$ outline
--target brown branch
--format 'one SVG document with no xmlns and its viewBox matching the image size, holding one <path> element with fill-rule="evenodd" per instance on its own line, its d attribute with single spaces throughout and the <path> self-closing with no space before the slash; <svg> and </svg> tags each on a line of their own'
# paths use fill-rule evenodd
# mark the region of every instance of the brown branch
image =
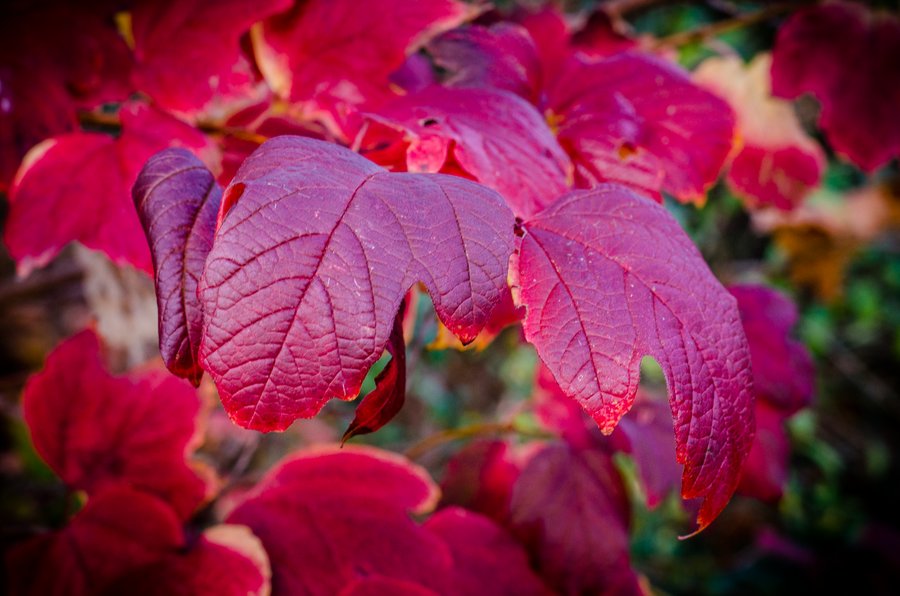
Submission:
<svg viewBox="0 0 900 596">
<path fill-rule="evenodd" d="M 733 17 L 688 30 L 678 32 L 659 39 L 654 43 L 654 49 L 658 49 L 678 47 L 692 43 L 701 42 L 719 35 L 753 25 L 799 9 L 810 4 L 811 2 L 795 1 L 774 4 L 753 12 L 742 13 Z"/>
</svg>

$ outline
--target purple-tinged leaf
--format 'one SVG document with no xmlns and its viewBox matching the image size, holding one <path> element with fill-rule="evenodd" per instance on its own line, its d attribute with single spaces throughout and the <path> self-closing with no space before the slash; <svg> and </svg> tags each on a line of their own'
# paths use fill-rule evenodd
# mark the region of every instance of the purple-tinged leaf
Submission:
<svg viewBox="0 0 900 596">
<path fill-rule="evenodd" d="M 694 245 L 664 208 L 617 185 L 602 185 L 590 191 L 573 191 L 523 225 L 518 255 L 512 268 L 521 303 L 525 306 L 524 332 L 565 393 L 580 403 L 608 434 L 632 404 L 638 388 L 641 357 L 654 356 L 666 374 L 675 424 L 677 460 L 685 465 L 682 493 L 685 498 L 705 498 L 697 520 L 701 530 L 722 510 L 733 492 L 753 437 L 752 383 L 750 357 L 735 301 L 713 276 Z"/>
<path fill-rule="evenodd" d="M 439 319 L 464 342 L 472 341 L 491 318 L 505 291 L 509 257 L 513 249 L 513 217 L 499 195 L 470 181 L 444 175 L 392 174 L 347 149 L 316 140 L 284 136 L 265 143 L 247 159 L 225 193 L 218 231 L 198 290 L 205 319 L 199 360 L 215 381 L 229 416 L 242 426 L 260 430 L 282 430 L 299 417 L 312 417 L 331 398 L 351 399 L 356 396 L 367 370 L 383 352 L 402 298 L 415 282 L 422 281 L 432 296 Z"/>
<path fill-rule="evenodd" d="M 133 196 L 140 220 L 149 241 L 154 268 L 159 316 L 159 338 L 162 357 L 170 371 L 198 385 L 203 372 L 197 360 L 202 328 L 202 314 L 197 295 L 197 287 L 208 254 L 211 248 L 222 192 L 211 173 L 198 158 L 185 149 L 172 148 L 159 153 L 150 159 L 140 173 L 133 189 Z"/>
<path fill-rule="evenodd" d="M 483 184 L 499 192 L 517 215 L 529 216 L 547 205 L 549 199 L 567 191 L 571 174 L 571 163 L 539 112 L 525 100 L 507 92 L 488 89 L 451 89 L 435 86 L 421 92 L 400 98 L 369 115 L 369 119 L 397 130 L 387 141 L 406 146 L 406 164 L 398 164 L 411 172 L 447 172 L 446 165 L 452 163 Z M 363 138 L 363 150 L 372 143 Z M 380 163 L 385 163 L 373 156 Z"/>
</svg>

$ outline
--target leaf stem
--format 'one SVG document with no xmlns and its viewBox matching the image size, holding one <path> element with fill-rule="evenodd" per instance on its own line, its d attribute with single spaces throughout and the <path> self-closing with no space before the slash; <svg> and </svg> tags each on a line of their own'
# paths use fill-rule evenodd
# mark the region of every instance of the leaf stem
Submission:
<svg viewBox="0 0 900 596">
<path fill-rule="evenodd" d="M 466 426 L 441 431 L 428 436 L 414 444 L 405 451 L 405 456 L 411 460 L 417 460 L 429 452 L 449 442 L 481 436 L 512 434 L 516 434 L 527 437 L 545 439 L 553 438 L 553 435 L 545 431 L 524 427 L 513 421 L 507 422 L 498 422 L 478 423 Z"/>
</svg>

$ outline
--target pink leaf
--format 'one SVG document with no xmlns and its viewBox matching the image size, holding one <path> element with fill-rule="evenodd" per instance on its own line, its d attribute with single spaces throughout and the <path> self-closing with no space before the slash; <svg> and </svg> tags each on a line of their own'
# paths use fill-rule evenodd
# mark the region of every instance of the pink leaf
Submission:
<svg viewBox="0 0 900 596">
<path fill-rule="evenodd" d="M 476 180 L 500 193 L 518 215 L 531 215 L 548 203 L 548 197 L 556 197 L 568 188 L 571 164 L 539 113 L 523 99 L 506 92 L 487 89 L 450 89 L 436 86 L 419 93 L 398 99 L 368 117 L 400 131 L 392 140 L 396 143 L 401 135 L 406 147 L 406 169 L 413 172 L 429 172 L 446 171 L 445 165 L 450 159 Z"/>
<path fill-rule="evenodd" d="M 579 185 L 589 186 L 606 181 L 623 183 L 657 200 L 663 190 L 683 201 L 703 202 L 706 190 L 715 182 L 730 151 L 734 133 L 734 117 L 728 105 L 717 97 L 693 84 L 686 73 L 676 66 L 653 56 L 628 52 L 596 62 L 590 62 L 576 57 L 570 60 L 548 92 L 548 105 L 551 121 L 556 124 L 559 141 L 573 159 Z"/>
<path fill-rule="evenodd" d="M 549 591 L 530 568 L 526 552 L 507 532 L 486 517 L 454 507 L 441 510 L 427 520 L 423 527 L 434 535 L 439 536 L 448 546 L 454 559 L 454 572 L 450 584 L 444 587 L 445 593 L 458 594 L 490 594 L 515 596 L 526 595 L 550 595 Z"/>
<path fill-rule="evenodd" d="M 895 64 L 900 51 L 900 20 L 895 15 L 870 13 L 863 5 L 843 2 L 830 2 L 796 12 L 779 30 L 774 50 L 771 72 L 773 93 L 779 97 L 794 98 L 806 93 L 812 93 L 822 105 L 819 124 L 835 150 L 865 170 L 871 172 L 900 154 L 900 119 L 896 118 L 896 110 L 900 100 L 900 73 Z"/>
<path fill-rule="evenodd" d="M 249 31 L 251 25 L 263 18 L 290 8 L 292 0 L 267 0 L 260 2 L 247 2 L 241 0 L 139 0 L 130 14 L 136 62 L 134 77 L 137 88 L 148 93 L 158 103 L 166 108 L 190 115 L 203 111 L 213 100 L 222 101 L 222 96 L 248 95 L 259 76 L 248 58 L 242 54 L 240 37 Z"/>
<path fill-rule="evenodd" d="M 201 363 L 214 379 L 230 417 L 243 426 L 260 430 L 285 429 L 296 417 L 313 417 L 330 398 L 355 398 L 366 372 L 384 350 L 401 300 L 412 284 L 421 280 L 429 290 L 441 321 L 465 343 L 473 340 L 492 315 L 505 291 L 508 260 L 513 248 L 512 216 L 498 195 L 474 183 L 454 177 L 413 174 L 392 174 L 337 145 L 296 137 L 280 137 L 267 142 L 246 161 L 225 193 L 220 224 L 199 289 L 204 315 L 204 332 L 200 352 Z"/>
<path fill-rule="evenodd" d="M 77 108 L 93 108 L 101 103 L 125 99 L 131 90 L 129 82 L 131 59 L 128 48 L 113 24 L 112 11 L 84 10 L 76 4 L 57 2 L 30 3 L 20 2 L 13 6 L 5 5 L 0 20 L 0 191 L 6 190 L 27 151 L 46 138 L 77 130 Z"/>
<path fill-rule="evenodd" d="M 524 332 L 565 393 L 579 402 L 608 435 L 631 405 L 638 387 L 640 358 L 653 355 L 666 373 L 675 425 L 678 462 L 685 464 L 682 493 L 685 498 L 705 498 L 698 520 L 701 530 L 722 510 L 732 493 L 752 439 L 752 404 L 750 358 L 735 301 L 718 283 L 687 236 L 663 208 L 616 185 L 602 185 L 594 190 L 571 192 L 524 225 L 518 254 L 512 269 L 525 309 Z"/>
<path fill-rule="evenodd" d="M 424 471 L 393 455 L 371 449 L 308 453 L 283 464 L 258 486 L 256 495 L 242 503 L 230 516 L 229 522 L 248 525 L 262 541 L 272 561 L 273 589 L 276 593 L 334 594 L 366 577 L 383 576 L 434 589 L 444 585 L 453 565 L 450 552 L 441 539 L 418 526 L 409 516 L 410 504 L 419 512 L 433 507 L 437 490 Z M 423 502 L 420 487 L 427 483 L 429 498 Z"/>
<path fill-rule="evenodd" d="M 764 399 L 788 416 L 811 404 L 815 388 L 815 373 L 811 356 L 803 344 L 792 337 L 792 330 L 798 319 L 797 308 L 787 297 L 772 289 L 764 286 L 730 286 L 729 291 L 736 299 L 749 345 L 756 395 Z"/>
<path fill-rule="evenodd" d="M 640 594 L 636 575 L 629 562 L 629 506 L 624 485 L 609 455 L 595 450 L 579 451 L 561 443 L 554 443 L 535 454 L 525 467 L 515 486 L 512 498 L 510 529 L 529 550 L 541 577 L 560 594 Z"/>
<path fill-rule="evenodd" d="M 452 30 L 432 40 L 427 47 L 436 65 L 449 73 L 443 82 L 446 86 L 457 87 L 492 88 L 511 92 L 533 103 L 538 102 L 542 88 L 542 71 L 537 50 L 527 31 L 518 25 L 502 22 L 489 27 L 471 26 Z"/>
<path fill-rule="evenodd" d="M 30 378 L 24 390 L 23 401 L 24 416 L 37 452 L 70 488 L 94 494 L 107 485 L 125 482 L 165 500 L 184 518 L 189 517 L 206 495 L 206 485 L 188 465 L 185 458 L 192 446 L 200 403 L 195 391 L 188 385 L 160 370 L 149 370 L 122 376 L 111 376 L 103 362 L 98 339 L 92 331 L 85 331 L 63 342 L 49 355 L 44 369 Z"/>
<path fill-rule="evenodd" d="M 196 387 L 203 373 L 197 360 L 201 336 L 202 314 L 197 296 L 197 287 L 212 241 L 222 193 L 213 176 L 198 158 L 186 150 L 172 148 L 157 154 L 144 166 L 132 191 L 138 214 L 150 245 L 154 266 L 159 316 L 160 351 L 169 370 L 178 376 L 188 378 Z"/>
<path fill-rule="evenodd" d="M 730 166 L 727 181 L 734 191 L 747 199 L 751 205 L 772 205 L 786 211 L 799 204 L 813 187 L 817 185 L 826 165 L 826 160 L 822 149 L 802 128 L 790 103 L 770 96 L 769 74 L 771 57 L 760 53 L 746 68 L 739 57 L 708 58 L 693 75 L 695 80 L 727 101 L 735 111 L 743 144 Z"/>
<path fill-rule="evenodd" d="M 101 492 L 86 505 L 63 530 L 33 538 L 10 551 L 7 560 L 11 591 L 19 595 L 71 594 L 76 596 L 103 593 L 122 575 L 130 570 L 152 563 L 167 553 L 173 553 L 185 545 L 180 522 L 170 508 L 157 498 L 125 486 L 115 486 Z"/>
<path fill-rule="evenodd" d="M 784 428 L 786 414 L 764 400 L 757 400 L 755 414 L 757 422 L 757 434 L 743 469 L 737 491 L 741 494 L 767 502 L 777 502 L 781 497 L 789 474 L 790 440 Z"/>
<path fill-rule="evenodd" d="M 122 132 L 117 139 L 98 133 L 72 133 L 49 140 L 32 150 L 19 172 L 10 192 L 10 213 L 5 232 L 6 243 L 21 272 L 46 264 L 69 242 L 78 241 L 90 248 L 102 251 L 114 261 L 133 265 L 148 272 L 152 272 L 150 252 L 131 199 L 131 189 L 140 169 L 153 154 L 169 146 L 183 146 L 203 155 L 212 151 L 204 136 L 194 128 L 156 109 L 140 104 L 128 104 L 121 110 Z"/>
<path fill-rule="evenodd" d="M 402 65 L 408 54 L 431 36 L 460 24 L 473 10 L 455 0 L 424 0 L 413 2 L 402 0 L 381 0 L 369 2 L 363 11 L 356 3 L 327 0 L 309 0 L 295 3 L 291 10 L 266 20 L 254 32 L 254 46 L 261 71 L 269 84 L 278 94 L 306 106 L 309 113 L 318 115 L 338 132 L 344 129 L 348 115 L 359 106 L 383 101 L 394 95 L 389 86 L 389 75 Z"/>
<path fill-rule="evenodd" d="M 271 571 L 267 555 L 260 541 L 246 527 L 231 525 L 217 525 L 203 532 L 200 536 L 188 549 L 166 554 L 157 561 L 130 571 L 121 576 L 111 587 L 108 593 L 125 593 L 137 596 L 164 596 L 176 594 L 199 596 L 267 596 L 270 592 Z"/>
</svg>

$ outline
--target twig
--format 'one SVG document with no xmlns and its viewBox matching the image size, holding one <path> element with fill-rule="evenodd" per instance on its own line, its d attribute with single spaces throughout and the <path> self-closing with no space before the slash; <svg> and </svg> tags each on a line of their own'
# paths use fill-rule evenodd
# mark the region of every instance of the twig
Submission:
<svg viewBox="0 0 900 596">
<path fill-rule="evenodd" d="M 756 11 L 739 14 L 733 17 L 688 30 L 678 32 L 660 39 L 656 41 L 654 49 L 671 48 L 702 41 L 735 30 L 750 26 L 793 11 L 809 4 L 809 2 L 786 2 L 771 5 Z"/>
<path fill-rule="evenodd" d="M 453 441 L 480 436 L 491 435 L 516 434 L 524 436 L 545 439 L 553 438 L 553 435 L 544 431 L 524 428 L 511 421 L 503 423 L 479 423 L 453 429 L 444 430 L 429 436 L 414 444 L 404 452 L 408 459 L 414 460 L 418 459 L 428 452 L 442 445 Z"/>
</svg>

